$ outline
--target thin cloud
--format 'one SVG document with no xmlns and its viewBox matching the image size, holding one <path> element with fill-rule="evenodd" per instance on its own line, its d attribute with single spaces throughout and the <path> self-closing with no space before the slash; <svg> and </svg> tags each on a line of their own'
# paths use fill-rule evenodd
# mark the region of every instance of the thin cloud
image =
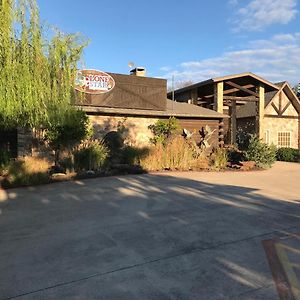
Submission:
<svg viewBox="0 0 300 300">
<path fill-rule="evenodd" d="M 268 40 L 258 40 L 250 42 L 245 49 L 224 52 L 222 56 L 196 61 L 190 61 L 181 63 L 177 68 L 164 74 L 163 78 L 171 78 L 173 74 L 177 82 L 190 80 L 194 82 L 200 81 L 229 74 L 247 72 L 251 71 L 269 80 L 274 82 L 286 80 L 293 84 L 297 84 L 300 80 L 300 33 L 284 35 L 284 34 L 274 36 Z"/>
<path fill-rule="evenodd" d="M 260 31 L 272 25 L 276 24 L 280 24 L 282 25 L 287 24 L 295 18 L 297 14 L 297 0 L 253 0 L 249 2 L 246 6 L 238 6 L 238 2 L 233 0 L 229 0 L 228 4 L 235 4 L 238 8 L 237 12 L 234 17 L 234 19 L 230 21 L 234 26 L 233 31 L 239 32 L 243 30 L 250 31 Z"/>
</svg>

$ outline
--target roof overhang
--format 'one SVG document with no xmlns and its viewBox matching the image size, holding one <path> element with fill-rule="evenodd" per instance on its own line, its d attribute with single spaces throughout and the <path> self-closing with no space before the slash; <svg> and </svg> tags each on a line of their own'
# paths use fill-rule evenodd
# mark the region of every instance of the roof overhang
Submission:
<svg viewBox="0 0 300 300">
<path fill-rule="evenodd" d="M 222 82 L 226 83 L 226 81 L 228 81 L 232 80 L 240 84 L 241 85 L 251 84 L 256 85 L 260 85 L 258 84 L 264 85 L 265 89 L 265 92 L 274 91 L 279 90 L 279 87 L 272 83 L 257 75 L 250 72 L 236 74 L 213 78 L 205 81 L 203 81 L 174 91 L 177 94 L 181 93 L 195 89 L 201 88 L 202 90 L 206 90 L 208 94 L 213 92 L 213 88 L 215 83 Z M 167 95 L 171 96 L 171 92 Z"/>
</svg>

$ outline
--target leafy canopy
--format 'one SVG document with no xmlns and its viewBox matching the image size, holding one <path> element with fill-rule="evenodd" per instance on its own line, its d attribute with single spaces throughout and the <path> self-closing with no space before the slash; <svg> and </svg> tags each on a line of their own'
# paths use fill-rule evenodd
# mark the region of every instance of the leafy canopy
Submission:
<svg viewBox="0 0 300 300">
<path fill-rule="evenodd" d="M 77 35 L 70 34 L 66 35 L 58 31 L 54 32 L 53 37 L 48 41 L 44 36 L 44 31 L 40 23 L 36 0 L 0 0 L 0 121 L 0 125 L 4 127 L 26 126 L 37 127 L 53 124 L 64 118 L 75 98 L 74 89 L 74 80 L 82 52 L 87 43 Z"/>
</svg>

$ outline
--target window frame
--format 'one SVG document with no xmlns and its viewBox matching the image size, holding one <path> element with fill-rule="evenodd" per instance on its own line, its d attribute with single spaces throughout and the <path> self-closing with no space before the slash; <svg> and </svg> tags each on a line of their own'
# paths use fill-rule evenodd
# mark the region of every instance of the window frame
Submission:
<svg viewBox="0 0 300 300">
<path fill-rule="evenodd" d="M 291 142 L 291 138 L 292 136 L 291 131 L 277 131 L 277 147 L 280 148 L 290 148 L 292 143 Z M 279 134 L 289 134 L 289 145 L 283 145 L 285 146 L 279 145 Z"/>
</svg>

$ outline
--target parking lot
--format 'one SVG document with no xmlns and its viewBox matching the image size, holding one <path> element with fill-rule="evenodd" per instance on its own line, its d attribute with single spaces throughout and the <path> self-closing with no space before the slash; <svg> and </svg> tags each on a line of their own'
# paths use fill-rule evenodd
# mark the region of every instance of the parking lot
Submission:
<svg viewBox="0 0 300 300">
<path fill-rule="evenodd" d="M 271 300 L 292 295 L 297 299 L 298 284 L 300 279 L 299 269 L 292 266 L 300 263 L 300 207 L 300 164 L 286 163 L 277 163 L 271 170 L 250 172 L 215 172 L 161 173 L 102 178 L 62 183 L 29 188 L 23 188 L 0 191 L 0 300 L 9 299 L 138 299 L 258 299 Z"/>
</svg>

